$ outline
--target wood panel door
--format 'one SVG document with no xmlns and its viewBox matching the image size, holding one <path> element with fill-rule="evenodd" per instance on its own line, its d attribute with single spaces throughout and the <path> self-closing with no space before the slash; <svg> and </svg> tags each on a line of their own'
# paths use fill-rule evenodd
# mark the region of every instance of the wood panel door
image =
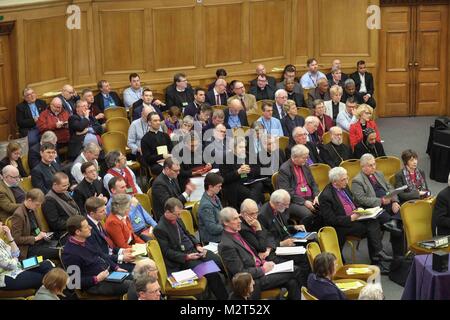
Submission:
<svg viewBox="0 0 450 320">
<path fill-rule="evenodd" d="M 15 108 L 14 99 L 15 101 L 13 82 L 13 77 L 11 67 L 12 66 L 10 37 L 7 35 L 0 35 L 0 141 L 8 140 L 10 134 L 15 137 L 15 116 Z"/>
<path fill-rule="evenodd" d="M 408 6 L 382 7 L 382 29 L 380 33 L 380 59 L 379 86 L 380 90 L 378 115 L 386 117 L 395 116 L 410 116 L 441 115 L 445 113 L 446 93 L 446 70 L 448 5 L 430 5 L 428 6 Z"/>
</svg>

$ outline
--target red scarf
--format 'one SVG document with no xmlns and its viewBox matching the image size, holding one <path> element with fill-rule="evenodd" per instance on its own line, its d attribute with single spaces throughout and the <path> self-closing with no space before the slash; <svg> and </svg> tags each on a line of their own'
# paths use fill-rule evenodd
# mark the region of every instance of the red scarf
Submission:
<svg viewBox="0 0 450 320">
<path fill-rule="evenodd" d="M 132 195 L 137 193 L 137 189 L 134 182 L 132 175 L 128 168 L 125 168 L 121 170 L 123 173 L 118 172 L 112 168 L 111 168 L 106 172 L 116 177 L 121 177 L 125 180 L 127 188 L 127 194 L 128 194 Z"/>
</svg>

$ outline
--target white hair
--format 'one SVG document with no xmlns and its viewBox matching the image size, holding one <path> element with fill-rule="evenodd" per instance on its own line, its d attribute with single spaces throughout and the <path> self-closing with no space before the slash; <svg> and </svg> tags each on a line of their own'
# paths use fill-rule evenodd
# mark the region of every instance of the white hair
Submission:
<svg viewBox="0 0 450 320">
<path fill-rule="evenodd" d="M 18 175 L 19 173 L 18 169 L 12 165 L 6 165 L 2 170 L 2 174 L 3 178 L 4 176 L 9 174 L 10 175 Z"/>
<path fill-rule="evenodd" d="M 364 154 L 363 154 L 360 159 L 360 166 L 362 167 L 366 166 L 369 161 L 375 160 L 375 158 L 372 154 L 368 153 Z"/>
<path fill-rule="evenodd" d="M 287 91 L 283 89 L 278 89 L 275 93 L 275 95 L 274 95 L 276 99 L 280 94 L 285 93 L 287 96 Z"/>
<path fill-rule="evenodd" d="M 247 198 L 242 203 L 240 207 L 240 213 L 248 211 L 249 208 L 254 207 L 258 208 L 258 207 L 257 203 L 254 200 Z"/>
<path fill-rule="evenodd" d="M 290 195 L 286 190 L 282 189 L 278 189 L 273 192 L 270 197 L 270 202 L 273 203 L 280 203 L 284 201 L 282 200 L 289 200 L 290 202 Z"/>
<path fill-rule="evenodd" d="M 373 283 L 369 283 L 364 287 L 362 288 L 359 295 L 358 300 L 383 300 L 384 296 L 382 288 L 380 284 L 379 283 L 371 284 Z"/>
<path fill-rule="evenodd" d="M 316 124 L 317 122 L 317 124 L 321 121 L 315 116 L 310 116 L 306 117 L 305 121 L 305 125 L 310 124 Z"/>
<path fill-rule="evenodd" d="M 298 126 L 294 128 L 292 132 L 292 136 L 294 137 L 299 134 L 302 133 L 304 133 L 306 129 L 302 128 L 304 127 Z"/>
<path fill-rule="evenodd" d="M 330 170 L 328 174 L 329 180 L 332 184 L 333 183 L 339 180 L 345 175 L 347 174 L 347 170 L 345 168 L 341 167 L 335 167 Z"/>
<path fill-rule="evenodd" d="M 156 264 L 152 259 L 148 258 L 144 258 L 136 262 L 135 266 L 132 273 L 133 277 L 134 278 L 147 274 L 150 270 L 151 269 L 156 268 Z"/>
<path fill-rule="evenodd" d="M 55 144 L 56 144 L 57 140 L 57 138 L 56 134 L 52 131 L 45 131 L 42 135 L 40 141 L 41 144 L 48 142 Z"/>
<path fill-rule="evenodd" d="M 341 132 L 342 134 L 343 130 L 339 127 L 338 126 L 334 126 L 329 129 L 331 135 L 332 134 L 338 134 L 336 133 Z"/>
<path fill-rule="evenodd" d="M 234 214 L 238 214 L 236 210 L 237 209 L 235 209 L 231 207 L 226 207 L 222 209 L 219 214 L 220 221 L 222 224 L 231 220 L 231 219 Z"/>
<path fill-rule="evenodd" d="M 309 154 L 309 150 L 306 146 L 299 144 L 298 144 L 293 147 L 292 146 L 291 153 L 291 158 L 294 158 L 298 156 L 302 156 L 308 154 Z"/>
</svg>

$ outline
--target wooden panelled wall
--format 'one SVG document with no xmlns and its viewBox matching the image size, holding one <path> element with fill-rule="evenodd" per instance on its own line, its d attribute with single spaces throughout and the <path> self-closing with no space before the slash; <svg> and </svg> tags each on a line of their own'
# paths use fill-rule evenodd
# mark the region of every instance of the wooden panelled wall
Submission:
<svg viewBox="0 0 450 320">
<path fill-rule="evenodd" d="M 17 59 L 18 89 L 30 84 L 38 93 L 59 90 L 64 83 L 74 84 L 76 88 L 93 87 L 99 79 L 108 79 L 115 88 L 127 86 L 129 72 L 139 72 L 142 80 L 154 90 L 161 91 L 171 80 L 174 72 L 185 71 L 192 85 L 205 85 L 213 79 L 216 68 L 223 67 L 229 72 L 229 79 L 249 80 L 253 78 L 256 64 L 263 62 L 270 73 L 280 76 L 278 69 L 289 63 L 297 65 L 301 74 L 305 68 L 306 58 L 315 56 L 323 69 L 327 72 L 333 58 L 342 59 L 345 73 L 354 71 L 356 60 L 364 59 L 375 76 L 378 56 L 378 31 L 366 29 L 367 7 L 371 4 L 378 4 L 378 0 L 160 0 L 135 0 L 109 1 L 99 0 L 61 1 L 57 0 L 38 5 L 14 7 L 1 10 L 5 21 L 14 21 L 17 44 Z M 80 5 L 81 13 L 81 30 L 70 30 L 66 28 L 66 8 L 69 3 Z"/>
</svg>

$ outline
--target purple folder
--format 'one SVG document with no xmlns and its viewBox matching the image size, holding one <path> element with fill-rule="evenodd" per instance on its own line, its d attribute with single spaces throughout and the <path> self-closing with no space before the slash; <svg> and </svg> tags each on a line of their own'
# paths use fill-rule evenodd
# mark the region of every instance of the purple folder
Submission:
<svg viewBox="0 0 450 320">
<path fill-rule="evenodd" d="M 203 277 L 205 275 L 211 273 L 218 272 L 221 270 L 213 260 L 208 260 L 210 261 L 207 261 L 198 265 L 192 269 L 197 275 L 199 279 Z"/>
</svg>

